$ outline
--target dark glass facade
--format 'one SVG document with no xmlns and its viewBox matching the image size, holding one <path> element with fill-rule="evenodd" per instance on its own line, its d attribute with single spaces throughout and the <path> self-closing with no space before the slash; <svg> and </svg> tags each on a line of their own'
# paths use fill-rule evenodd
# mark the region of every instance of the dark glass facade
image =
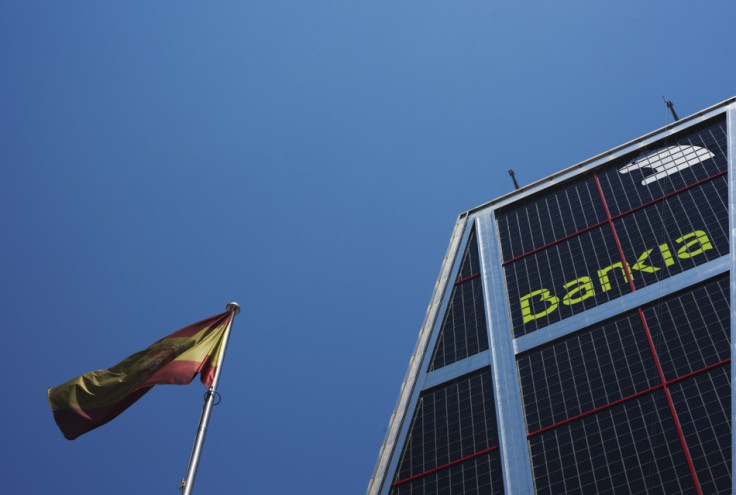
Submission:
<svg viewBox="0 0 736 495">
<path fill-rule="evenodd" d="M 488 341 L 481 283 L 478 250 L 475 233 L 471 232 L 469 241 L 457 276 L 453 285 L 451 297 L 430 366 L 430 370 L 437 369 L 488 349 Z"/>
<path fill-rule="evenodd" d="M 422 393 L 391 491 L 392 494 L 457 493 L 469 494 L 503 493 L 495 412 L 493 404 L 490 370 L 485 369 L 472 374 L 455 379 L 450 382 Z"/>
<path fill-rule="evenodd" d="M 445 267 L 394 420 L 369 489 L 369 494 L 480 494 L 661 493 L 732 494 L 731 363 L 731 277 L 729 192 L 733 187 L 729 172 L 729 142 L 736 142 L 728 125 L 727 110 L 736 114 L 736 99 L 707 114 L 629 144 L 524 191 L 467 213 L 457 223 L 463 238 Z"/>
<path fill-rule="evenodd" d="M 456 378 L 437 387 L 423 391 L 419 399 L 391 490 L 392 495 L 435 493 L 456 493 L 471 494 L 502 493 L 503 489 L 498 444 L 498 438 L 490 368 Z M 477 239 L 475 232 L 471 231 L 452 289 L 429 368 L 434 371 L 488 349 L 488 339 L 481 281 Z"/>
<path fill-rule="evenodd" d="M 557 186 L 535 198 L 498 211 L 498 226 L 514 333 L 518 337 L 724 255 L 729 252 L 728 225 L 727 136 L 725 119 L 720 118 L 676 139 L 669 137 L 650 145 L 655 149 L 674 149 L 673 154 L 683 149 L 707 150 L 710 154 L 696 157 L 697 163 L 644 186 L 640 183 L 653 169 L 647 168 L 621 173 L 638 154 L 627 155 L 604 167 Z"/>
</svg>

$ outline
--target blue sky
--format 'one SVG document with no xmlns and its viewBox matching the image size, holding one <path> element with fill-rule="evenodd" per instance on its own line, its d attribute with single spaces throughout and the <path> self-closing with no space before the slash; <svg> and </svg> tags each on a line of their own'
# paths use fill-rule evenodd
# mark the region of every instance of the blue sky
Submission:
<svg viewBox="0 0 736 495">
<path fill-rule="evenodd" d="M 202 404 L 202 385 L 158 387 L 113 422 L 70 443 L 58 432 L 46 400 L 46 389 L 90 370 L 109 367 L 175 330 L 223 310 L 231 299 L 241 303 L 221 379 L 222 403 L 214 410 L 194 493 L 354 494 L 366 490 L 458 213 L 512 191 L 509 168 L 524 185 L 672 122 L 661 96 L 667 96 L 682 117 L 736 95 L 733 24 L 736 6 L 732 1 L 679 2 L 287 1 L 163 1 L 153 2 L 0 0 L 0 212 L 5 353 L 0 368 L 7 384 L 0 419 L 5 426 L 3 478 L 6 493 L 174 494 L 185 472 Z"/>
</svg>

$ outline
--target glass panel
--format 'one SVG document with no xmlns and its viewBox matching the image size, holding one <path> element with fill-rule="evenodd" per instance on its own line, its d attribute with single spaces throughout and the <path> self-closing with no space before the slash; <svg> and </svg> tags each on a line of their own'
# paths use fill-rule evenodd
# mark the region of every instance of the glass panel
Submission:
<svg viewBox="0 0 736 495">
<path fill-rule="evenodd" d="M 488 349 L 488 338 L 481 280 L 479 273 L 478 249 L 475 234 L 471 233 L 458 276 L 444 318 L 429 370 L 437 369 Z"/>
<path fill-rule="evenodd" d="M 515 338 L 630 292 L 623 263 L 629 266 L 635 287 L 641 288 L 729 253 L 728 230 L 727 142 L 725 118 L 720 116 L 678 135 L 669 136 L 651 145 L 648 150 L 617 159 L 590 175 L 560 185 L 497 211 L 497 223 Z M 625 263 L 607 223 L 601 191 L 612 218 Z M 596 176 L 601 184 L 600 192 L 595 182 Z"/>
<path fill-rule="evenodd" d="M 504 493 L 499 451 L 495 450 L 439 471 L 431 473 L 423 477 L 392 487 L 390 495 L 489 495 L 500 494 Z"/>
<path fill-rule="evenodd" d="M 694 493 L 694 485 L 664 393 L 660 390 L 626 402 L 529 438 L 537 494 L 588 493 L 664 494 L 683 493 Z"/>
<path fill-rule="evenodd" d="M 599 227 L 506 265 L 505 274 L 515 338 L 521 336 L 631 291 L 623 270 L 623 266 L 609 224 Z"/>
<path fill-rule="evenodd" d="M 535 350 L 518 358 L 518 363 L 528 432 L 532 432 L 658 385 L 660 381 L 638 312 L 636 312 L 582 332 L 554 343 L 540 350 Z"/>
<path fill-rule="evenodd" d="M 490 370 L 486 369 L 452 381 L 424 392 L 419 399 L 412 425 L 406 440 L 395 478 L 396 482 L 460 461 L 467 457 L 498 445 L 498 439 Z"/>
<path fill-rule="evenodd" d="M 599 193 L 591 175 L 576 182 L 565 184 L 517 206 L 501 211 L 497 215 L 500 239 L 504 260 L 509 260 L 535 249 L 596 224 L 606 219 Z"/>
<path fill-rule="evenodd" d="M 724 277 L 648 307 L 643 310 L 661 366 L 666 380 L 671 380 L 730 358 L 730 319 L 729 296 L 729 277 Z"/>
<path fill-rule="evenodd" d="M 635 287 L 640 288 L 729 253 L 728 226 L 728 200 L 727 177 L 722 176 L 613 221 L 626 259 L 630 267 Z"/>
<path fill-rule="evenodd" d="M 457 276 L 456 281 L 464 280 L 472 276 L 476 276 L 480 274 L 480 270 L 479 255 L 476 234 L 474 229 L 470 234 L 459 272 Z"/>
<path fill-rule="evenodd" d="M 704 494 L 731 494 L 731 427 L 730 423 L 731 403 L 730 366 L 721 366 L 671 386 L 670 391 L 686 442 L 697 474 L 698 480 Z"/>
</svg>

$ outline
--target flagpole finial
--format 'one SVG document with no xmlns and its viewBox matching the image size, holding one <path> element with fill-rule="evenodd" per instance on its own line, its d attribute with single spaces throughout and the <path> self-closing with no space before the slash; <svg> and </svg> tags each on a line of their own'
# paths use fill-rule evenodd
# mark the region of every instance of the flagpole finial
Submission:
<svg viewBox="0 0 736 495">
<path fill-rule="evenodd" d="M 240 305 L 236 302 L 229 302 L 231 303 L 227 304 L 226 309 L 228 311 L 233 311 L 235 315 L 239 314 L 240 310 Z"/>
</svg>

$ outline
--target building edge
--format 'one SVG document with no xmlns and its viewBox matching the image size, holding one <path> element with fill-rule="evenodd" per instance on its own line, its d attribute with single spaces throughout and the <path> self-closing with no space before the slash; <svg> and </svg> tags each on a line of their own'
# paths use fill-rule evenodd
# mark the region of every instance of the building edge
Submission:
<svg viewBox="0 0 736 495">
<path fill-rule="evenodd" d="M 433 295 L 428 306 L 415 348 L 412 354 L 405 377 L 401 384 L 399 395 L 393 412 L 390 416 L 388 430 L 384 441 L 379 451 L 379 456 L 366 492 L 367 495 L 377 495 L 381 493 L 388 468 L 393 457 L 396 444 L 406 417 L 407 408 L 416 387 L 421 365 L 424 359 L 439 310 L 447 289 L 450 276 L 458 254 L 469 217 L 467 213 L 461 213 L 455 223 L 447 251 L 443 259 L 439 276 L 435 284 Z"/>
</svg>

